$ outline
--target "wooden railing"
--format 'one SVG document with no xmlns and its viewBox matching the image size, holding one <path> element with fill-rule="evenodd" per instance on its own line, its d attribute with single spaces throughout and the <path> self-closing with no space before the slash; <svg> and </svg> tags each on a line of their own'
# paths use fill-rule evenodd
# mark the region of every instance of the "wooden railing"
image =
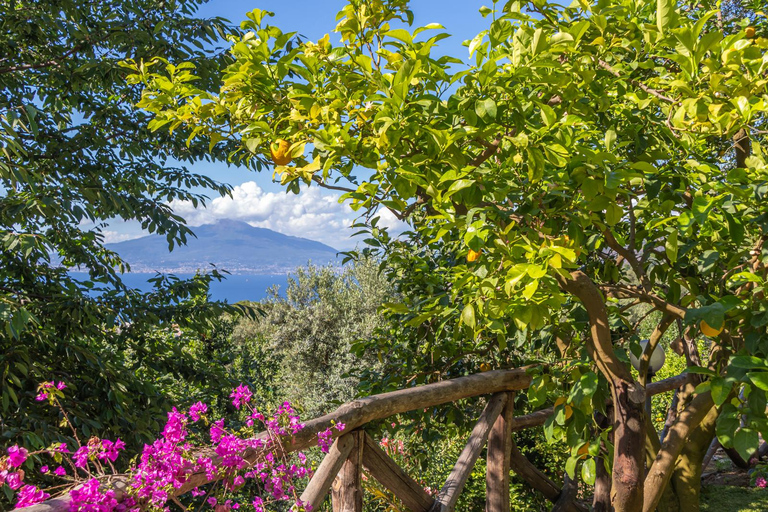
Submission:
<svg viewBox="0 0 768 512">
<path fill-rule="evenodd" d="M 330 414 L 311 420 L 282 447 L 289 452 L 305 449 L 315 445 L 318 434 L 338 423 L 345 423 L 345 429 L 341 434 L 331 427 L 336 439 L 301 496 L 302 501 L 311 504 L 316 511 L 330 492 L 334 512 L 361 512 L 364 504 L 361 480 L 363 468 L 413 512 L 452 512 L 476 462 L 487 444 L 486 512 L 508 512 L 510 508 L 509 497 L 509 479 L 511 469 L 555 505 L 555 511 L 582 512 L 587 508 L 574 500 L 576 485 L 567 480 L 562 488 L 533 466 L 515 445 L 511 432 L 542 425 L 554 411 L 553 407 L 515 418 L 513 413 L 514 392 L 529 387 L 531 380 L 526 368 L 492 371 L 367 397 L 343 405 Z M 423 409 L 482 395 L 491 395 L 450 474 L 436 497 L 432 497 L 385 453 L 362 427 L 371 422 L 414 410 Z M 64 496 L 27 508 L 24 512 L 63 512 L 68 510 L 69 498 Z M 647 385 L 646 392 L 652 395 L 678 388 L 688 379 L 686 374 Z M 183 494 L 194 488 L 213 482 L 202 472 L 192 473 L 176 494 Z M 261 451 L 249 450 L 242 455 L 251 464 L 261 456 Z M 212 451 L 203 451 L 198 456 L 217 457 Z M 121 487 L 121 481 L 115 480 L 116 487 Z M 266 438 L 267 433 L 263 433 L 256 437 Z"/>
</svg>

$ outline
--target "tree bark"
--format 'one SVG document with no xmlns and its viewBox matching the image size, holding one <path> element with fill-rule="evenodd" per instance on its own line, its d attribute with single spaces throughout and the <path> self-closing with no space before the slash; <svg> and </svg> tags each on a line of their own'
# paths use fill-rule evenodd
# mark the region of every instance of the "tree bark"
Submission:
<svg viewBox="0 0 768 512">
<path fill-rule="evenodd" d="M 514 392 L 509 392 L 504 408 L 494 424 L 488 439 L 487 448 L 486 483 L 486 512 L 510 512 L 510 467 L 512 436 L 511 428 L 514 410 Z"/>
<path fill-rule="evenodd" d="M 645 429 L 645 423 L 644 390 L 624 381 L 613 382 L 614 406 L 614 462 L 612 476 L 611 502 L 615 512 L 638 512 L 642 509 L 645 469 L 644 459 L 646 434 Z"/>
<path fill-rule="evenodd" d="M 596 459 L 596 475 L 594 487 L 593 504 L 593 512 L 611 512 L 611 475 L 605 464 L 605 458 L 604 453 L 607 453 L 605 445 L 601 440 L 600 454 Z M 606 415 L 596 413 L 596 422 L 601 429 L 607 429 L 610 424 L 610 419 L 613 415 L 612 407 L 609 406 L 606 411 Z M 612 433 L 609 433 L 610 439 L 612 440 Z"/>
<path fill-rule="evenodd" d="M 668 483 L 672 476 L 676 460 L 682 452 L 689 434 L 702 422 L 714 406 L 710 393 L 706 392 L 695 397 L 681 414 L 676 422 L 670 430 L 645 480 L 644 487 L 644 501 L 642 505 L 643 512 L 653 512 L 656 508 Z"/>
<path fill-rule="evenodd" d="M 558 274 L 556 278 L 561 288 L 581 301 L 589 315 L 591 337 L 588 339 L 587 350 L 599 369 L 609 381 L 614 405 L 614 440 L 615 444 L 612 479 L 611 502 L 615 512 L 638 512 L 642 510 L 643 492 L 645 437 L 645 389 L 634 380 L 627 365 L 618 358 L 613 347 L 605 301 L 598 288 L 583 271 L 575 271 L 570 274 L 570 279 Z"/>
<path fill-rule="evenodd" d="M 701 477 L 703 469 L 702 463 L 714 436 L 718 411 L 716 407 L 712 407 L 700 424 L 690 434 L 681 453 L 676 462 L 676 467 L 673 474 L 670 488 L 674 488 L 674 494 L 677 500 L 677 509 L 681 512 L 699 512 L 700 506 Z"/>
<path fill-rule="evenodd" d="M 363 439 L 364 431 L 357 431 L 349 434 L 354 440 L 354 444 L 347 458 L 332 485 L 331 494 L 333 512 L 362 512 L 363 508 L 363 491 L 361 481 L 361 468 L 364 445 Z"/>
</svg>

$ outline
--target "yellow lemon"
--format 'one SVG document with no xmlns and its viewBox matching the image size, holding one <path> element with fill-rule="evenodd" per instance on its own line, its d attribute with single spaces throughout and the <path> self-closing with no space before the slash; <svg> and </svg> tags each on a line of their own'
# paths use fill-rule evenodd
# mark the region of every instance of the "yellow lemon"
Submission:
<svg viewBox="0 0 768 512">
<path fill-rule="evenodd" d="M 745 32 L 746 38 L 751 39 L 755 37 L 756 33 L 756 31 L 754 27 L 750 26 L 746 28 Z"/>
<path fill-rule="evenodd" d="M 480 368 L 481 372 L 486 372 L 491 370 L 491 368 L 490 364 L 486 363 L 481 363 Z"/>
<path fill-rule="evenodd" d="M 707 324 L 706 321 L 702 320 L 700 326 L 701 332 L 705 335 L 711 338 L 718 336 L 722 332 L 724 327 L 722 325 L 720 328 L 716 329 Z"/>
<path fill-rule="evenodd" d="M 270 150 L 272 159 L 275 164 L 280 165 L 286 165 L 291 162 L 292 159 L 289 153 L 290 143 L 283 139 L 278 139 L 270 145 Z"/>
<path fill-rule="evenodd" d="M 467 261 L 469 262 L 473 262 L 477 260 L 482 252 L 482 250 L 478 251 L 473 251 L 475 250 L 470 249 L 467 255 Z"/>
</svg>

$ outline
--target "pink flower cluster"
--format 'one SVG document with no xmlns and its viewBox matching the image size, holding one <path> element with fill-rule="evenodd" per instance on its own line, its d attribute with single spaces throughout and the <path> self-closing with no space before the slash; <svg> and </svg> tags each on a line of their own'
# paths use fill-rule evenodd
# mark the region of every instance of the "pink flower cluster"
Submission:
<svg viewBox="0 0 768 512">
<path fill-rule="evenodd" d="M 756 478 L 755 483 L 756 486 L 761 488 L 765 488 L 768 484 L 768 482 L 764 477 L 760 476 Z"/>
<path fill-rule="evenodd" d="M 18 490 L 17 495 L 17 508 L 23 508 L 38 503 L 47 499 L 51 496 L 33 485 L 25 485 L 24 480 L 25 472 L 20 468 L 27 460 L 29 453 L 27 449 L 15 445 L 10 447 L 6 451 L 7 455 L 0 458 L 0 486 L 6 485 L 13 490 Z"/>
<path fill-rule="evenodd" d="M 405 451 L 404 444 L 402 440 L 392 440 L 387 437 L 383 437 L 379 444 L 386 452 L 390 455 L 396 454 L 405 455 Z"/>
<path fill-rule="evenodd" d="M 59 465 L 53 470 L 47 464 L 39 468 L 40 474 L 68 478 L 72 482 L 70 512 L 136 512 L 141 509 L 168 510 L 168 503 L 193 474 L 204 473 L 208 480 L 215 481 L 208 490 L 194 489 L 190 494 L 218 512 L 228 512 L 240 509 L 241 504 L 227 496 L 251 481 L 262 492 L 250 503 L 257 512 L 266 510 L 266 506 L 273 501 L 293 501 L 296 510 L 311 511 L 311 505 L 300 502 L 296 488 L 296 481 L 311 477 L 312 473 L 307 457 L 303 453 L 289 454 L 282 448 L 282 439 L 298 432 L 305 426 L 289 402 L 283 403 L 272 416 L 266 416 L 250 405 L 254 394 L 242 383 L 231 393 L 232 403 L 238 410 L 246 409 L 245 427 L 238 431 L 226 429 L 224 418 L 212 422 L 207 418 L 208 406 L 201 402 L 194 403 L 186 412 L 174 408 L 169 413 L 161 437 L 144 447 L 137 465 L 130 470 L 129 495 L 119 502 L 113 490 L 101 480 L 108 475 L 105 468 L 117 460 L 126 445 L 120 438 L 114 441 L 92 437 L 71 454 L 66 444 L 57 443 L 48 448 L 31 454 L 24 447 L 14 446 L 7 449 L 7 455 L 0 458 L 0 486 L 7 485 L 17 492 L 17 507 L 22 508 L 48 499 L 51 495 L 32 485 L 23 485 L 24 472 L 18 468 L 32 455 L 47 453 L 57 462 L 67 458 L 75 473 L 69 477 L 64 466 Z M 38 400 L 47 400 L 64 412 L 58 399 L 66 385 L 49 382 L 40 385 Z M 327 452 L 333 437 L 331 428 L 317 436 L 322 449 Z M 189 426 L 198 422 L 207 426 L 209 437 L 204 438 Z M 266 432 L 253 436 L 256 421 L 266 427 Z M 346 426 L 340 423 L 333 426 L 340 433 Z"/>
<path fill-rule="evenodd" d="M 56 383 L 53 381 L 41 383 L 38 388 L 38 394 L 36 397 L 36 401 L 44 401 L 56 395 L 56 390 L 61 391 L 67 387 L 62 381 Z"/>
<path fill-rule="evenodd" d="M 318 445 L 323 453 L 328 453 L 329 450 L 333 442 L 333 437 L 332 428 L 330 427 L 325 430 L 318 433 Z M 340 432 L 345 429 L 345 424 L 341 423 L 335 423 L 333 426 L 336 430 Z"/>
<path fill-rule="evenodd" d="M 229 395 L 236 409 L 247 409 L 246 424 L 249 429 L 258 421 L 267 428 L 266 436 L 246 437 L 227 429 L 223 418 L 212 422 L 208 428 L 210 445 L 215 456 L 199 456 L 193 460 L 193 454 L 199 446 L 189 440 L 188 425 L 205 419 L 208 409 L 207 405 L 201 402 L 194 404 L 187 413 L 174 409 L 168 413 L 168 419 L 161 438 L 144 448 L 140 463 L 134 470 L 132 484 L 136 497 L 156 509 L 163 509 L 175 490 L 181 488 L 191 473 L 205 473 L 208 480 L 221 480 L 225 483 L 218 493 L 194 489 L 191 494 L 196 497 L 203 497 L 205 502 L 216 511 L 222 512 L 240 509 L 241 504 L 226 498 L 226 493 L 239 489 L 249 480 L 257 482 L 271 502 L 297 500 L 295 481 L 312 476 L 306 456 L 300 453 L 291 459 L 282 451 L 280 437 L 295 434 L 304 427 L 290 403 L 283 403 L 270 418 L 251 407 L 252 391 L 242 383 Z M 256 497 L 252 504 L 256 510 L 262 510 L 267 502 L 263 497 Z M 244 458 L 244 454 L 255 452 L 263 454 L 255 460 Z"/>
</svg>

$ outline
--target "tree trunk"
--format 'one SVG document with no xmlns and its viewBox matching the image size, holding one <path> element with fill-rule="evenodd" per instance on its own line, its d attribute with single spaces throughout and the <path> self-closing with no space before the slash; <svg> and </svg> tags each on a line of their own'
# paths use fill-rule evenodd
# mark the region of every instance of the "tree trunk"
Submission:
<svg viewBox="0 0 768 512">
<path fill-rule="evenodd" d="M 645 472 L 644 462 L 646 433 L 645 428 L 644 390 L 635 384 L 620 380 L 613 382 L 614 408 L 614 439 L 615 447 L 612 479 L 611 502 L 615 512 L 641 512 L 643 505 L 643 483 Z"/>
<path fill-rule="evenodd" d="M 706 392 L 695 397 L 681 414 L 676 422 L 670 430 L 644 482 L 645 494 L 642 508 L 643 512 L 651 512 L 655 511 L 674 472 L 676 462 L 685 447 L 686 441 L 690 435 L 708 415 L 714 406 L 710 393 Z"/>
<path fill-rule="evenodd" d="M 703 470 L 702 463 L 714 436 L 718 412 L 716 407 L 713 407 L 698 427 L 692 431 L 688 438 L 684 448 L 677 460 L 675 470 L 672 476 L 672 485 L 667 487 L 673 487 L 678 501 L 678 511 L 683 512 L 699 512 L 700 506 L 701 474 Z"/>
<path fill-rule="evenodd" d="M 596 475 L 594 487 L 593 504 L 593 512 L 611 512 L 611 477 L 610 472 L 606 467 L 605 455 L 608 455 L 604 444 L 601 440 L 600 454 L 596 459 Z M 612 406 L 607 406 L 606 415 L 599 413 L 595 413 L 595 419 L 598 425 L 602 429 L 606 429 L 610 425 L 610 421 L 609 417 L 613 417 L 613 410 Z M 609 432 L 610 438 L 612 442 L 612 432 Z"/>
</svg>

